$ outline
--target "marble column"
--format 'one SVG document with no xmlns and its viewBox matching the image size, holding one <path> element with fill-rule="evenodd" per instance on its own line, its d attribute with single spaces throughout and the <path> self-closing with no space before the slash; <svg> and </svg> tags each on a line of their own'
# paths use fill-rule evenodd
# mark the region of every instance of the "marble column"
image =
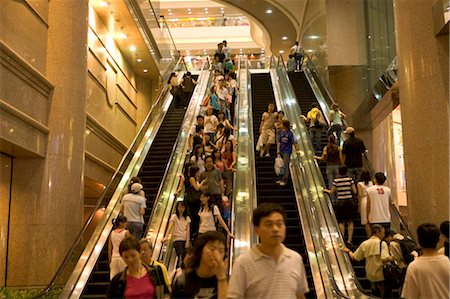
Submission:
<svg viewBox="0 0 450 299">
<path fill-rule="evenodd" d="M 395 0 L 394 5 L 397 47 L 399 88 L 403 133 L 408 204 L 408 221 L 414 233 L 418 225 L 424 222 L 432 222 L 438 224 L 442 221 L 449 219 L 449 51 L 449 35 L 436 37 L 434 34 L 432 10 L 435 0 Z"/>
<path fill-rule="evenodd" d="M 50 131 L 45 159 L 28 159 L 18 158 L 14 160 L 13 180 L 7 282 L 7 286 L 43 286 L 49 283 L 67 253 L 82 225 L 83 201 L 84 137 L 86 117 L 86 105 L 88 0 L 67 1 L 63 0 L 51 0 L 49 4 L 49 11 L 47 39 L 46 78 L 55 86 L 53 94 L 48 125 Z"/>
</svg>

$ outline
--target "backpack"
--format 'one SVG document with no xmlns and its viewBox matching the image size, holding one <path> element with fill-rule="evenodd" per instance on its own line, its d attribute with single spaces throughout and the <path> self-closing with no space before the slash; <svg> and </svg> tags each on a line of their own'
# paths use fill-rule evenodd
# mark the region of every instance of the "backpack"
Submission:
<svg viewBox="0 0 450 299">
<path fill-rule="evenodd" d="M 406 236 L 403 240 L 392 240 L 399 243 L 402 252 L 403 260 L 408 266 L 414 259 L 414 256 L 411 255 L 412 252 L 415 251 L 419 254 L 421 251 L 421 247 L 414 242 L 411 238 Z"/>
</svg>

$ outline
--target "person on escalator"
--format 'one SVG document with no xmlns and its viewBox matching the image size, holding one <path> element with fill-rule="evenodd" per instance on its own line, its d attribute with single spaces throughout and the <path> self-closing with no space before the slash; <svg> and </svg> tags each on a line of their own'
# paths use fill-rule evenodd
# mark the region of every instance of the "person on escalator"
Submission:
<svg viewBox="0 0 450 299">
<path fill-rule="evenodd" d="M 198 82 L 196 80 L 192 78 L 192 74 L 188 71 L 183 77 L 181 84 L 182 88 L 183 96 L 182 95 L 183 102 L 183 106 L 186 108 L 189 101 L 192 96 L 195 86 Z"/>
<path fill-rule="evenodd" d="M 177 77 L 175 73 L 171 73 L 170 77 L 168 82 L 169 86 L 170 93 L 172 94 L 173 98 L 174 107 L 177 108 L 179 107 L 180 101 L 182 94 L 182 89 Z"/>
<path fill-rule="evenodd" d="M 348 233 L 347 246 L 353 246 L 352 242 L 354 229 L 354 221 L 356 214 L 353 197 L 357 191 L 354 182 L 352 178 L 348 176 L 348 170 L 346 166 L 339 166 L 339 177 L 333 180 L 333 186 L 331 190 L 326 189 L 323 191 L 331 195 L 336 193 L 337 203 L 336 217 L 338 221 L 341 232 L 343 237 L 345 236 L 345 225 L 347 224 Z"/>
<path fill-rule="evenodd" d="M 254 299 L 273 298 L 305 298 L 305 295 L 308 291 L 308 286 L 304 263 L 300 254 L 284 246 L 283 243 L 286 237 L 286 214 L 283 208 L 279 205 L 272 203 L 264 203 L 259 205 L 253 212 L 252 220 L 255 233 L 259 237 L 260 243 L 252 247 L 250 251 L 245 252 L 238 256 L 234 265 L 228 290 L 228 298 L 233 299 L 237 299 L 250 298 Z"/>
<path fill-rule="evenodd" d="M 259 132 L 261 136 L 261 140 L 262 146 L 260 150 L 260 157 L 270 157 L 270 148 L 272 144 L 275 144 L 275 138 L 274 125 L 279 113 L 274 112 L 275 108 L 274 104 L 268 104 L 268 110 L 262 114 L 261 122 L 260 125 Z"/>
<path fill-rule="evenodd" d="M 164 290 L 164 284 L 161 273 L 156 271 L 155 269 L 141 263 L 140 244 L 138 240 L 132 236 L 123 239 L 119 246 L 119 253 L 127 266 L 125 270 L 115 275 L 111 281 L 107 291 L 106 298 L 147 298 L 151 299 L 156 298 L 163 298 Z"/>
<path fill-rule="evenodd" d="M 297 64 L 296 60 L 293 54 L 290 54 L 288 59 L 287 62 L 287 68 L 288 72 L 294 72 L 296 70 Z"/>
<path fill-rule="evenodd" d="M 355 181 L 358 181 L 363 165 L 363 156 L 368 152 L 362 139 L 355 136 L 355 129 L 352 127 L 347 127 L 344 132 L 347 137 L 343 144 L 343 149 L 344 161 L 345 165 L 349 168 L 349 172 Z"/>
<path fill-rule="evenodd" d="M 390 212 L 390 207 L 392 203 L 391 193 L 391 189 L 383 184 L 386 182 L 386 177 L 383 173 L 379 172 L 375 174 L 375 185 L 370 187 L 366 189 L 367 193 L 367 213 L 368 223 L 373 224 L 380 224 L 387 230 L 391 229 L 390 228 L 391 217 Z"/>
<path fill-rule="evenodd" d="M 282 157 L 285 170 L 283 177 L 276 182 L 281 186 L 287 185 L 289 179 L 290 173 L 289 162 L 290 164 L 290 157 L 292 153 L 292 147 L 294 146 L 296 151 L 300 150 L 299 149 L 292 131 L 291 132 L 290 123 L 288 120 L 284 120 L 282 130 L 279 135 L 277 145 L 277 157 Z"/>
<path fill-rule="evenodd" d="M 322 130 L 326 125 L 325 119 L 317 103 L 312 103 L 311 108 L 306 117 L 302 115 L 305 121 L 309 124 L 308 129 L 310 136 L 312 145 L 315 152 L 319 152 L 321 149 L 321 136 Z"/>
<path fill-rule="evenodd" d="M 374 185 L 373 184 L 371 176 L 369 171 L 363 171 L 360 176 L 360 180 L 357 184 L 358 198 L 358 208 L 360 213 L 361 223 L 361 224 L 365 226 L 365 229 L 367 237 L 369 238 L 371 234 L 370 229 L 370 224 L 368 223 L 367 212 L 367 188 L 368 188 Z"/>
<path fill-rule="evenodd" d="M 187 207 L 187 211 L 189 216 L 191 220 L 191 224 L 190 239 L 194 238 L 198 232 L 200 218 L 199 220 L 198 212 L 200 209 L 200 197 L 202 188 L 207 184 L 207 179 L 205 179 L 200 182 L 198 180 L 199 172 L 199 168 L 196 166 L 190 166 L 185 187 L 185 199 Z"/>
<path fill-rule="evenodd" d="M 339 146 L 341 143 L 341 137 L 343 126 L 344 125 L 343 121 L 346 117 L 346 116 L 341 110 L 340 112 L 339 106 L 337 103 L 333 103 L 332 106 L 332 110 L 330 110 L 329 114 L 330 126 L 327 131 L 327 135 L 329 136 L 336 133 L 337 143 Z"/>
<path fill-rule="evenodd" d="M 140 183 L 134 183 L 131 187 L 131 192 L 125 195 L 122 199 L 122 203 L 120 212 L 128 219 L 127 224 L 130 234 L 137 238 L 141 238 L 142 237 L 144 221 L 143 215 L 145 214 L 146 202 L 146 198 L 141 196 L 140 193 L 143 187 Z"/>
<path fill-rule="evenodd" d="M 121 272 L 125 270 L 126 264 L 120 255 L 119 251 L 119 247 L 122 240 L 130 236 L 130 232 L 126 229 L 127 223 L 127 218 L 120 214 L 113 222 L 114 228 L 111 233 L 109 238 L 108 245 L 108 254 L 110 269 L 110 281 L 116 275 Z"/>
<path fill-rule="evenodd" d="M 192 125 L 189 131 L 189 147 L 188 151 L 190 152 L 193 148 L 193 139 L 196 133 L 196 130 L 197 126 L 204 126 L 204 116 L 202 115 L 197 115 L 196 119 L 196 123 Z"/>
</svg>

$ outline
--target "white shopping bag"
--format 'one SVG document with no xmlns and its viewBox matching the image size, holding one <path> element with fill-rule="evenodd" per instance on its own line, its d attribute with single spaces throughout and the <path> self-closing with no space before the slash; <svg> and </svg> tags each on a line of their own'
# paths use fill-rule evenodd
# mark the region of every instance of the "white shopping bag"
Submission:
<svg viewBox="0 0 450 299">
<path fill-rule="evenodd" d="M 260 135 L 258 139 L 256 147 L 256 151 L 258 152 L 260 151 L 262 146 L 263 146 L 262 141 L 262 135 Z"/>
<path fill-rule="evenodd" d="M 274 167 L 276 175 L 283 175 L 285 170 L 283 160 L 281 157 L 276 157 Z"/>
</svg>

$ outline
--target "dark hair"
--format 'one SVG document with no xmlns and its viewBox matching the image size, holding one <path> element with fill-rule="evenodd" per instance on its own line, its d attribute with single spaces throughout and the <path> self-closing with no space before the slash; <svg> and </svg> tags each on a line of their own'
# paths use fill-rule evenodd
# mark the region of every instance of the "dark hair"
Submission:
<svg viewBox="0 0 450 299">
<path fill-rule="evenodd" d="M 394 230 L 390 229 L 389 229 L 385 231 L 385 237 L 389 237 L 389 236 L 393 237 L 396 233 Z"/>
<path fill-rule="evenodd" d="M 417 233 L 419 245 L 424 248 L 432 249 L 436 249 L 437 244 L 439 240 L 440 233 L 439 229 L 435 224 L 431 223 L 422 223 L 417 229 Z"/>
<path fill-rule="evenodd" d="M 259 226 L 262 218 L 265 217 L 269 216 L 273 213 L 278 213 L 282 215 L 284 223 L 286 223 L 286 214 L 282 206 L 272 203 L 263 203 L 259 205 L 258 205 L 256 209 L 254 209 L 253 214 L 252 221 L 254 226 Z"/>
<path fill-rule="evenodd" d="M 215 59 L 217 57 L 220 58 L 219 53 L 215 53 L 214 56 Z M 219 43 L 218 45 L 220 45 Z"/>
<path fill-rule="evenodd" d="M 285 115 L 284 111 L 280 111 L 282 110 L 278 111 L 278 116 L 281 112 L 284 116 Z"/>
<path fill-rule="evenodd" d="M 318 108 L 318 104 L 314 102 L 311 104 L 311 108 Z"/>
<path fill-rule="evenodd" d="M 214 203 L 211 196 L 211 193 L 207 192 L 203 192 L 202 194 L 201 192 L 200 198 L 201 196 L 208 197 L 208 201 L 206 205 L 208 208 L 208 210 L 212 210 L 213 209 Z M 204 207 L 203 203 L 201 203 L 201 205 L 200 210 L 203 211 Z"/>
<path fill-rule="evenodd" d="M 226 145 L 229 141 L 231 144 L 231 150 L 230 148 L 232 154 L 234 151 L 234 145 L 232 141 L 233 140 L 227 140 L 224 145 L 225 147 L 225 151 L 226 149 Z"/>
<path fill-rule="evenodd" d="M 188 71 L 186 74 L 187 76 L 191 76 L 192 75 L 191 72 Z"/>
<path fill-rule="evenodd" d="M 123 215 L 118 215 L 117 218 L 113 219 L 112 221 L 114 228 L 117 228 L 118 227 L 120 223 L 124 223 L 127 222 L 127 218 Z"/>
<path fill-rule="evenodd" d="M 200 114 L 196 116 L 196 119 L 199 120 L 200 119 L 204 119 L 204 116 Z"/>
<path fill-rule="evenodd" d="M 360 180 L 362 183 L 363 181 L 365 185 L 368 185 L 371 180 L 371 175 L 369 171 L 362 171 L 360 176 Z"/>
<path fill-rule="evenodd" d="M 449 238 L 449 234 L 450 222 L 447 220 L 443 222 L 440 225 L 440 230 L 441 234 L 442 234 L 447 238 Z"/>
<path fill-rule="evenodd" d="M 142 181 L 139 177 L 135 176 L 131 178 L 127 187 L 128 189 L 127 188 L 127 193 L 130 193 L 131 191 L 131 187 L 134 183 L 138 183 L 142 185 Z"/>
<path fill-rule="evenodd" d="M 197 133 L 201 132 L 204 128 L 204 126 L 202 125 L 196 125 L 196 133 Z"/>
<path fill-rule="evenodd" d="M 289 54 L 289 58 L 293 58 L 295 56 L 293 54 Z"/>
<path fill-rule="evenodd" d="M 200 144 L 196 144 L 198 145 L 195 145 L 193 152 L 193 156 L 196 156 L 196 158 L 200 157 L 198 156 L 198 152 L 199 148 L 203 148 L 204 147 Z"/>
<path fill-rule="evenodd" d="M 342 176 L 347 174 L 348 170 L 347 166 L 343 165 L 339 167 L 339 171 L 338 169 L 340 175 Z"/>
<path fill-rule="evenodd" d="M 290 127 L 290 122 L 288 120 L 284 120 L 283 119 L 282 124 L 283 127 L 288 129 L 289 131 Z"/>
<path fill-rule="evenodd" d="M 212 94 L 216 93 L 215 88 L 215 86 L 212 86 L 210 89 L 211 94 Z"/>
<path fill-rule="evenodd" d="M 379 233 L 383 230 L 384 230 L 384 227 L 382 225 L 378 224 L 373 224 L 371 227 L 372 236 L 373 235 L 375 235 Z"/>
<path fill-rule="evenodd" d="M 140 247 L 142 244 L 146 244 L 148 245 L 150 250 L 153 250 L 153 246 L 150 241 L 146 238 L 143 238 L 139 240 Z"/>
<path fill-rule="evenodd" d="M 375 175 L 375 179 L 377 184 L 382 184 L 386 181 L 386 177 L 383 173 L 379 172 L 378 171 Z"/>
<path fill-rule="evenodd" d="M 220 123 L 217 125 L 217 129 L 225 128 L 226 127 L 222 124 L 224 123 Z"/>
<path fill-rule="evenodd" d="M 327 152 L 327 156 L 333 156 L 338 150 L 338 146 L 336 144 L 336 138 L 333 134 L 328 137 Z"/>
<path fill-rule="evenodd" d="M 187 210 L 186 205 L 184 201 L 177 201 L 175 207 L 175 212 L 178 218 L 180 218 L 179 211 L 178 212 L 178 207 L 179 205 L 183 205 L 185 208 L 185 209 L 182 216 L 186 219 L 187 219 Z"/>
<path fill-rule="evenodd" d="M 339 105 L 337 103 L 333 103 L 332 106 L 332 110 L 336 110 L 334 109 L 339 108 Z"/>
<path fill-rule="evenodd" d="M 208 231 L 207 233 L 201 234 L 195 242 L 195 243 L 192 256 L 189 262 L 188 269 L 193 270 L 197 269 L 200 265 L 202 255 L 205 245 L 209 242 L 214 242 L 218 241 L 224 244 L 226 250 L 226 243 L 224 235 L 218 232 L 214 231 Z"/>
<path fill-rule="evenodd" d="M 197 172 L 199 171 L 199 167 L 197 165 L 193 165 L 191 166 L 190 166 L 188 174 L 189 177 L 188 180 L 192 177 L 194 177 Z"/>
<path fill-rule="evenodd" d="M 168 82 L 169 85 L 170 83 L 170 81 L 172 77 L 176 76 L 176 73 L 174 72 L 173 71 L 170 75 Z"/>
<path fill-rule="evenodd" d="M 139 252 L 140 252 L 140 244 L 138 240 L 133 236 L 129 236 L 129 237 L 124 238 L 121 242 L 119 246 L 119 252 L 121 256 L 122 254 L 122 253 L 128 250 L 135 250 Z"/>
<path fill-rule="evenodd" d="M 213 159 L 214 164 L 215 163 L 217 159 L 216 160 L 215 153 L 217 153 L 217 152 L 221 154 L 221 151 L 218 149 L 214 149 L 212 155 L 211 155 Z M 221 156 L 220 154 L 219 160 L 221 160 Z"/>
<path fill-rule="evenodd" d="M 206 160 L 211 159 L 212 159 L 213 163 L 214 161 L 214 160 L 212 156 L 210 155 L 209 155 L 205 157 L 204 162 L 206 162 Z"/>
<path fill-rule="evenodd" d="M 222 115 L 220 114 L 225 115 L 224 111 L 220 110 L 218 111 L 218 115 Z"/>
</svg>

